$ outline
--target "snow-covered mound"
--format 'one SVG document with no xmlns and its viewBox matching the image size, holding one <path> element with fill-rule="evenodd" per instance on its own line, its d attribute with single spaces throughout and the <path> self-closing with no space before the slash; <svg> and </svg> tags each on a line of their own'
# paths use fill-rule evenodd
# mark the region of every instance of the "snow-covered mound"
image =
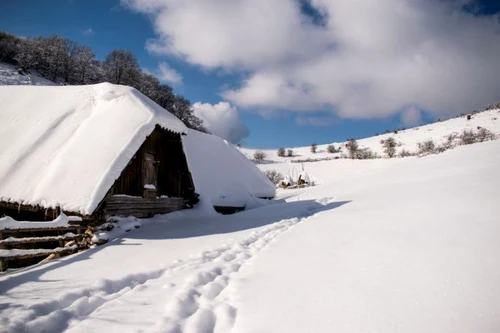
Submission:
<svg viewBox="0 0 500 333">
<path fill-rule="evenodd" d="M 396 151 L 397 154 L 404 150 L 414 153 L 418 151 L 417 144 L 431 138 L 437 146 L 446 141 L 447 136 L 454 133 L 459 134 L 464 130 L 472 130 L 477 131 L 478 127 L 485 128 L 492 132 L 496 135 L 500 135 L 500 110 L 489 110 L 473 114 L 470 120 L 465 116 L 455 118 L 401 131 L 396 134 L 392 133 L 375 136 L 357 140 L 360 148 L 368 148 L 379 155 L 384 157 L 384 149 L 380 141 L 392 137 L 395 139 L 398 144 Z M 342 155 L 338 153 L 331 154 L 327 152 L 327 144 L 324 145 L 317 145 L 317 153 L 312 153 L 310 146 L 290 148 L 294 151 L 293 157 L 281 157 L 277 156 L 277 149 L 270 149 L 262 150 L 266 155 L 266 160 L 282 162 L 293 160 L 321 159 L 330 158 Z M 244 148 L 239 148 L 248 158 L 253 159 L 254 152 L 258 149 Z M 344 145 L 346 142 L 332 142 L 336 149 Z"/>
<path fill-rule="evenodd" d="M 0 85 L 31 85 L 52 86 L 57 84 L 54 82 L 44 78 L 35 71 L 30 74 L 22 74 L 18 72 L 16 66 L 0 62 Z"/>
<path fill-rule="evenodd" d="M 40 204 L 45 207 L 54 207 L 59 206 L 65 211 L 91 214 L 148 135 L 152 132 L 156 124 L 176 133 L 187 133 L 187 128 L 181 121 L 133 88 L 105 83 L 95 85 L 43 87 L 39 86 L 0 86 L 0 200 L 32 205 Z"/>
<path fill-rule="evenodd" d="M 242 207 L 251 205 L 255 198 L 269 198 L 275 196 L 275 187 L 263 174 L 260 170 L 228 142 L 216 136 L 202 133 L 194 130 L 188 130 L 188 135 L 183 136 L 183 142 L 189 165 L 195 185 L 196 191 L 202 195 L 202 202 L 208 200 L 213 206 Z"/>
</svg>

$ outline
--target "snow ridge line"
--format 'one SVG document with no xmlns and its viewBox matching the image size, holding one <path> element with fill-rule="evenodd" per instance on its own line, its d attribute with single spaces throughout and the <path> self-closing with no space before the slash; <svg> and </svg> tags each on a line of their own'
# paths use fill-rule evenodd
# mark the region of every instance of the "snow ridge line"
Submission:
<svg viewBox="0 0 500 333">
<path fill-rule="evenodd" d="M 0 318 L 0 333 L 7 332 L 11 333 L 24 332 L 64 332 L 70 325 L 73 326 L 105 304 L 121 297 L 138 286 L 142 286 L 153 280 L 170 277 L 189 268 L 196 269 L 203 267 L 213 265 L 213 268 L 194 274 L 178 292 L 175 297 L 180 302 L 170 304 L 170 309 L 159 324 L 161 326 L 166 323 L 170 325 L 174 319 L 176 327 L 185 322 L 187 328 L 186 332 L 199 332 L 196 328 L 209 322 L 206 318 L 211 316 L 210 311 L 204 311 L 203 305 L 216 298 L 227 285 L 230 274 L 238 272 L 240 266 L 277 236 L 303 220 L 321 210 L 325 203 L 319 201 L 307 206 L 296 218 L 281 220 L 253 232 L 250 236 L 231 245 L 225 245 L 218 248 L 203 252 L 199 255 L 183 261 L 179 260 L 167 267 L 149 272 L 130 275 L 118 280 L 109 280 L 105 279 L 97 281 L 90 287 L 77 292 L 73 292 L 62 295 L 56 299 L 36 304 L 25 309 L 17 309 L 17 315 L 13 318 Z M 227 321 L 231 323 L 235 316 L 235 309 L 228 305 L 221 304 L 212 313 L 218 313 L 219 321 L 225 316 Z M 194 300 L 190 311 L 189 306 L 190 300 Z M 162 329 L 161 332 L 176 332 L 170 330 Z M 215 314 L 212 322 L 215 326 Z M 179 310 L 176 316 L 176 305 Z M 204 289 L 197 292 L 196 288 Z"/>
</svg>

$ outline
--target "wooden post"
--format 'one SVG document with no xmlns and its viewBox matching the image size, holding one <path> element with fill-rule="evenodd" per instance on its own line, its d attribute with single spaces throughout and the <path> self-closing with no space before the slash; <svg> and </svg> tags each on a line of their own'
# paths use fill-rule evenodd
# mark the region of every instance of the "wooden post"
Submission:
<svg viewBox="0 0 500 333">
<path fill-rule="evenodd" d="M 2 272 L 6 271 L 8 267 L 7 265 L 7 261 L 2 259 L 0 259 L 0 271 Z"/>
</svg>

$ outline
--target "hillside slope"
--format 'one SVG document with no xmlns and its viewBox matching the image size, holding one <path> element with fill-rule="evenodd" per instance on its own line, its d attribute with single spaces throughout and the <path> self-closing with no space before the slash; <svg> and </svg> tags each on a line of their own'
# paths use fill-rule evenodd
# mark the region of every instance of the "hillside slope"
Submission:
<svg viewBox="0 0 500 333">
<path fill-rule="evenodd" d="M 497 332 L 500 325 L 499 253 L 500 177 L 498 172 L 500 139 L 459 148 L 422 158 L 326 161 L 307 164 L 322 182 L 321 186 L 295 190 L 280 190 L 281 201 L 231 216 L 207 216 L 198 209 L 145 219 L 141 228 L 113 239 L 107 245 L 22 271 L 0 276 L 0 304 L 7 304 L 0 313 L 0 332 L 201 332 L 227 333 L 234 332 L 395 332 Z M 274 163 L 275 168 L 288 167 L 287 163 Z"/>
<path fill-rule="evenodd" d="M 357 140 L 359 144 L 360 148 L 368 148 L 381 156 L 384 156 L 383 148 L 380 141 L 393 136 L 400 145 L 396 148 L 398 154 L 404 149 L 411 152 L 417 152 L 417 143 L 431 139 L 438 145 L 444 142 L 447 136 L 453 133 L 459 134 L 464 130 L 477 130 L 478 126 L 485 128 L 491 131 L 496 135 L 500 135 L 500 109 L 481 112 L 474 114 L 470 121 L 464 116 L 400 131 L 396 134 L 392 133 L 375 136 Z M 292 149 L 294 153 L 294 157 L 281 157 L 277 156 L 277 149 L 268 149 L 262 150 L 266 155 L 266 160 L 275 162 L 292 161 L 308 159 L 319 159 L 330 158 L 342 155 L 339 153 L 331 154 L 326 151 L 328 144 L 317 146 L 317 153 L 311 153 L 311 146 L 297 147 L 283 147 L 288 149 Z M 254 154 L 259 149 L 245 148 L 239 148 L 248 158 L 252 159 Z M 342 147 L 346 142 L 333 142 L 332 144 L 337 148 Z"/>
<path fill-rule="evenodd" d="M 36 85 L 47 86 L 58 85 L 50 80 L 44 78 L 34 71 L 31 75 L 25 74 L 20 74 L 16 68 L 16 66 L 0 62 L 0 85 Z"/>
</svg>

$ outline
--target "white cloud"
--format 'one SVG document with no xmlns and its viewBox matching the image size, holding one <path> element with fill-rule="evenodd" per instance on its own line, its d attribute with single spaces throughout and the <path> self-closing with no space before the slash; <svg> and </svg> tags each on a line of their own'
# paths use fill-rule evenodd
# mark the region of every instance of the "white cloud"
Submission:
<svg viewBox="0 0 500 333">
<path fill-rule="evenodd" d="M 334 117 L 328 116 L 304 116 L 300 115 L 295 118 L 295 123 L 300 126 L 329 126 L 337 122 L 337 121 Z"/>
<path fill-rule="evenodd" d="M 206 126 L 210 132 L 227 140 L 233 143 L 237 143 L 249 136 L 249 130 L 243 123 L 239 117 L 238 110 L 226 102 L 221 102 L 214 104 L 196 102 L 193 105 L 195 115 L 204 121 L 204 126 Z"/>
<path fill-rule="evenodd" d="M 173 83 L 182 83 L 182 78 L 181 74 L 176 71 L 176 70 L 172 68 L 165 62 L 160 62 L 158 68 L 158 76 L 161 81 L 165 81 Z"/>
<path fill-rule="evenodd" d="M 86 36 L 90 36 L 95 34 L 95 31 L 91 28 L 87 28 L 89 29 L 86 29 L 82 31 L 82 35 Z"/>
<path fill-rule="evenodd" d="M 190 0 L 123 0 L 128 7 L 153 16 L 157 39 L 147 42 L 149 51 L 175 55 L 194 65 L 250 73 L 239 86 L 224 90 L 222 96 L 237 106 L 271 110 L 275 108 L 304 113 L 313 109 L 329 109 L 344 118 L 367 118 L 388 116 L 401 112 L 407 105 L 414 105 L 441 117 L 472 110 L 499 99 L 500 69 L 498 58 L 500 51 L 500 23 L 497 17 L 479 16 L 463 11 L 461 6 L 471 1 L 394 0 L 374 1 L 331 0 L 310 0 L 310 4 L 324 16 L 323 25 L 315 25 L 300 10 L 298 0 Z"/>
<path fill-rule="evenodd" d="M 421 123 L 421 111 L 415 106 L 411 106 L 406 108 L 402 111 L 401 118 L 401 119 L 404 125 L 408 126 L 412 126 L 417 125 Z"/>
</svg>

